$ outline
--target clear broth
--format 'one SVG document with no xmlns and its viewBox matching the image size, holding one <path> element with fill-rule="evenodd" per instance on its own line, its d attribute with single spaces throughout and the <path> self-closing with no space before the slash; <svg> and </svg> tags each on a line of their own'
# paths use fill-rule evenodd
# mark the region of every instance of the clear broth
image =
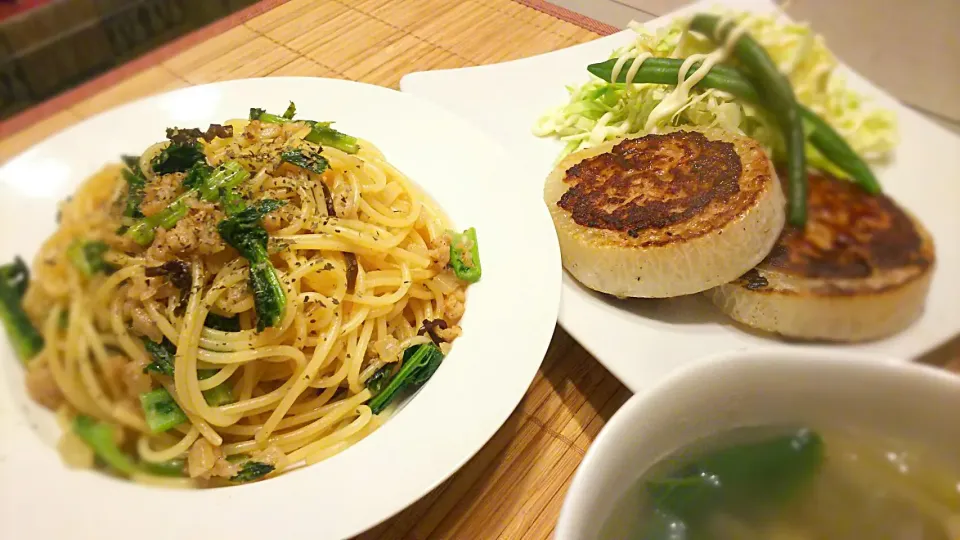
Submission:
<svg viewBox="0 0 960 540">
<path fill-rule="evenodd" d="M 789 501 L 759 515 L 716 511 L 702 521 L 698 536 L 680 534 L 656 536 L 657 540 L 960 540 L 960 467 L 957 462 L 944 459 L 933 450 L 910 442 L 851 430 L 816 430 L 824 442 L 824 458 L 820 467 L 808 483 Z M 654 514 L 653 502 L 647 493 L 646 481 L 664 478 L 692 461 L 724 448 L 796 432 L 795 427 L 765 427 L 736 430 L 700 441 L 657 463 L 618 500 L 600 535 L 602 539 L 655 540 L 644 531 Z"/>
</svg>

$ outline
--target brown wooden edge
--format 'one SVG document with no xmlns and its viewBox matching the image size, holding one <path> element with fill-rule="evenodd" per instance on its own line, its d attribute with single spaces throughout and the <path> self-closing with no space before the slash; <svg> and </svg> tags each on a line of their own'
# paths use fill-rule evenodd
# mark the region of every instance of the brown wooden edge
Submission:
<svg viewBox="0 0 960 540">
<path fill-rule="evenodd" d="M 28 109 L 6 120 L 0 122 L 0 138 L 6 138 L 58 112 L 66 109 L 139 72 L 162 62 L 193 46 L 233 28 L 251 19 L 285 3 L 290 0 L 262 0 L 257 3 L 192 32 L 76 87 Z M 512 0 L 520 4 L 602 35 L 615 33 L 618 29 L 567 9 L 555 5 L 543 0 Z"/>
</svg>

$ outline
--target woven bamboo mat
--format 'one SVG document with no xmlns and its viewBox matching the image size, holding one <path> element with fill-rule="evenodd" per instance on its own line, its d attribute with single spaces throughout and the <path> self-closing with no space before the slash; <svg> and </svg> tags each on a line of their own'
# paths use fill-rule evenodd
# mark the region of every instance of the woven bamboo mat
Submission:
<svg viewBox="0 0 960 540">
<path fill-rule="evenodd" d="M 413 71 L 477 65 L 525 57 L 591 40 L 615 29 L 537 0 L 263 0 L 258 4 L 6 122 L 0 124 L 0 164 L 44 138 L 83 119 L 133 99 L 189 85 L 247 77 L 294 75 L 351 79 L 396 88 L 402 75 Z M 404 538 L 509 539 L 542 539 L 550 536 L 571 477 L 600 429 L 631 393 L 558 327 L 547 356 L 526 397 L 489 443 L 454 476 L 402 513 L 362 536 L 363 540 Z"/>
</svg>

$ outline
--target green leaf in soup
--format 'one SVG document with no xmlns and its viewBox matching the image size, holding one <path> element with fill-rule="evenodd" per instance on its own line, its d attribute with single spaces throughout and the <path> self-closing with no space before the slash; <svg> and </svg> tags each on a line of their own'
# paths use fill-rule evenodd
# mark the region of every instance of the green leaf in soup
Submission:
<svg viewBox="0 0 960 540">
<path fill-rule="evenodd" d="M 753 510 L 763 508 L 776 507 L 792 500 L 815 475 L 824 459 L 824 446 L 821 438 L 817 433 L 801 428 L 792 434 L 765 439 L 758 442 L 730 446 L 693 461 L 673 474 L 661 479 L 648 481 L 646 486 L 656 508 L 687 521 L 696 520 L 718 510 Z"/>
</svg>

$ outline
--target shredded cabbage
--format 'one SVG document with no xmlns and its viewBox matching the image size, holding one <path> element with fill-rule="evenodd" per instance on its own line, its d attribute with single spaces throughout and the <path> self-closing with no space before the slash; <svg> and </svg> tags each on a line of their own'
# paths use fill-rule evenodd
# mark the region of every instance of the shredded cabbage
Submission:
<svg viewBox="0 0 960 540">
<path fill-rule="evenodd" d="M 772 16 L 729 12 L 727 16 L 746 26 L 751 36 L 763 46 L 791 82 L 798 100 L 826 120 L 864 160 L 874 161 L 884 158 L 897 143 L 896 120 L 893 112 L 871 107 L 866 98 L 847 88 L 843 75 L 836 70 L 838 62 L 825 45 L 823 38 L 811 31 L 807 24 L 785 23 Z M 556 137 L 567 143 L 561 156 L 625 136 L 644 133 L 644 125 L 650 112 L 675 87 L 666 85 L 609 83 L 590 74 L 591 80 L 581 85 L 567 87 L 570 97 L 568 103 L 548 111 L 534 124 L 533 133 L 541 137 Z M 750 103 L 745 103 L 722 91 L 693 89 L 685 105 L 671 117 L 657 123 L 656 130 L 674 126 L 717 127 L 751 137 L 763 144 L 774 156 L 782 155 L 782 140 L 771 115 Z M 647 52 L 658 57 L 686 58 L 692 54 L 712 52 L 717 47 L 707 39 L 687 31 L 688 19 L 677 19 L 670 25 L 652 32 L 633 22 L 630 26 L 638 35 L 634 43 L 614 51 L 609 58 L 634 57 Z M 809 166 L 845 176 L 808 144 L 807 158 Z"/>
</svg>

